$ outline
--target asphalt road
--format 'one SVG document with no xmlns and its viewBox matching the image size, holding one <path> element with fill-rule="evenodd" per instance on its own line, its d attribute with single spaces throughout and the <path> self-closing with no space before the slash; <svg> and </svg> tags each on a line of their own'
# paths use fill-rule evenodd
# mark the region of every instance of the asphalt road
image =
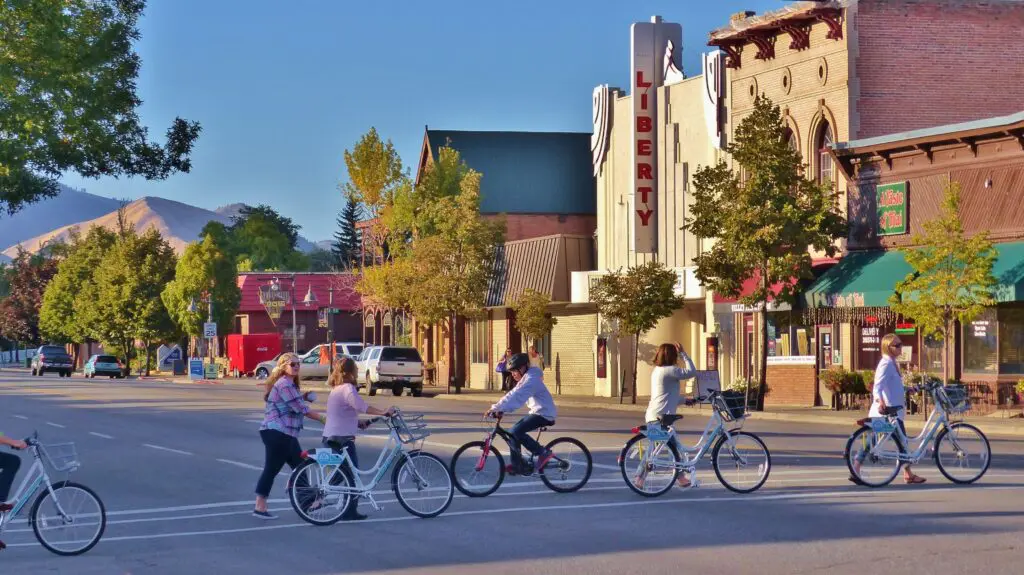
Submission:
<svg viewBox="0 0 1024 575">
<path fill-rule="evenodd" d="M 444 516 L 427 521 L 410 516 L 383 490 L 381 512 L 362 505 L 370 520 L 318 529 L 301 522 L 284 499 L 284 475 L 275 484 L 271 509 L 280 513 L 277 521 L 265 522 L 250 516 L 254 485 L 262 464 L 263 448 L 257 433 L 262 406 L 259 388 L 250 384 L 196 385 L 29 377 L 22 372 L 0 371 L 0 431 L 21 437 L 37 429 L 45 442 L 76 441 L 83 466 L 72 478 L 97 490 L 108 508 L 108 529 L 100 544 L 84 556 L 61 559 L 40 547 L 23 520 L 3 535 L 10 548 L 0 554 L 0 573 L 138 574 L 219 573 L 273 574 L 392 573 L 753 573 L 1019 573 L 1024 520 L 1024 449 L 1018 439 L 992 437 L 993 467 L 979 484 L 962 488 L 946 482 L 929 461 L 915 468 L 930 481 L 924 486 L 893 485 L 877 491 L 851 485 L 840 455 L 848 432 L 840 427 L 752 421 L 745 428 L 761 435 L 773 452 L 773 470 L 768 484 L 754 495 L 736 495 L 719 486 L 709 466 L 700 470 L 701 487 L 650 500 L 636 496 L 623 485 L 614 460 L 637 417 L 625 412 L 564 408 L 553 434 L 573 435 L 588 445 L 595 456 L 595 472 L 588 486 L 576 494 L 556 495 L 534 480 L 508 480 L 497 493 L 483 500 L 457 497 Z M 460 444 L 481 437 L 481 403 L 383 395 L 370 400 L 381 408 L 391 404 L 427 414 L 433 433 L 425 448 L 447 460 Z M 362 461 L 371 462 L 384 442 L 371 435 L 359 440 Z M 677 425 L 691 441 L 707 419 L 689 416 Z M 318 426 L 310 426 L 302 444 L 318 445 Z"/>
</svg>

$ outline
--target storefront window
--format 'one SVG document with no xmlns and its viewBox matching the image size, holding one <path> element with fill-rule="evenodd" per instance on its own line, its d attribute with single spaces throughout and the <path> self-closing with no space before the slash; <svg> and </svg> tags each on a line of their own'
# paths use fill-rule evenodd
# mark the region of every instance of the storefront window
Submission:
<svg viewBox="0 0 1024 575">
<path fill-rule="evenodd" d="M 811 338 L 813 337 L 813 328 L 795 323 L 794 320 L 800 318 L 791 312 L 776 312 L 768 314 L 768 356 L 800 356 L 813 355 Z"/>
<path fill-rule="evenodd" d="M 927 373 L 940 376 L 943 372 L 942 365 L 942 342 L 931 336 L 925 336 L 923 339 L 923 345 L 921 361 L 921 369 Z"/>
<path fill-rule="evenodd" d="M 994 309 L 985 311 L 974 320 L 963 326 L 964 356 L 964 372 L 997 374 L 997 330 L 996 313 Z"/>
<path fill-rule="evenodd" d="M 488 337 L 489 333 L 487 320 L 473 320 L 470 324 L 469 332 L 470 340 L 470 359 L 471 363 L 488 363 L 488 358 L 489 344 Z"/>
<path fill-rule="evenodd" d="M 875 324 L 853 326 L 857 334 L 857 363 L 856 367 L 859 369 L 872 369 L 876 367 L 881 358 L 881 352 L 880 343 L 883 335 L 892 331 L 892 329 L 885 329 Z"/>
<path fill-rule="evenodd" d="M 1024 374 L 1024 309 L 1015 308 L 1013 309 L 1001 309 L 998 313 L 999 325 L 998 329 L 999 367 L 999 374 Z"/>
</svg>

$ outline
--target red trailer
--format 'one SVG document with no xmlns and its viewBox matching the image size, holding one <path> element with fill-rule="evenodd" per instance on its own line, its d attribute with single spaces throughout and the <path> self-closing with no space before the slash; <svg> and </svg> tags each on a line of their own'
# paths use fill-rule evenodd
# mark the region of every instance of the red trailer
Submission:
<svg viewBox="0 0 1024 575">
<path fill-rule="evenodd" d="M 260 362 L 271 360 L 281 352 L 281 335 L 277 333 L 265 333 L 263 334 L 231 334 L 227 336 L 227 353 L 229 360 L 229 369 L 244 375 L 251 375 Z"/>
</svg>

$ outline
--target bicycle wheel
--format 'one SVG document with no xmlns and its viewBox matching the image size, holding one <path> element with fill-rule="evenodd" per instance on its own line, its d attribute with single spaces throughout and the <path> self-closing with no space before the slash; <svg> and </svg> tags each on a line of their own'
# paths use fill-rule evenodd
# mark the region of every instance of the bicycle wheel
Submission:
<svg viewBox="0 0 1024 575">
<path fill-rule="evenodd" d="M 289 479 L 287 490 L 289 500 L 296 513 L 306 522 L 319 526 L 327 526 L 337 523 L 354 499 L 351 492 L 339 492 L 333 489 L 327 490 L 328 480 L 324 475 L 323 468 L 313 460 L 306 460 L 294 469 Z M 350 471 L 345 465 L 330 474 L 329 487 L 341 489 L 354 489 L 355 484 Z"/>
<path fill-rule="evenodd" d="M 845 458 L 851 476 L 857 479 L 864 485 L 874 488 L 882 487 L 892 482 L 898 474 L 903 464 L 896 456 L 899 451 L 898 445 L 891 434 L 877 433 L 868 427 L 862 427 L 853 433 L 848 441 L 845 451 Z"/>
<path fill-rule="evenodd" d="M 674 443 L 663 441 L 653 441 L 641 434 L 637 434 L 626 443 L 619 455 L 619 466 L 623 479 L 632 491 L 644 497 L 655 497 L 669 492 L 681 471 L 676 467 L 680 459 Z"/>
<path fill-rule="evenodd" d="M 723 486 L 736 493 L 750 493 L 760 488 L 767 480 L 771 467 L 771 458 L 769 450 L 761 439 L 752 433 L 738 431 L 730 433 L 731 437 L 721 436 L 712 451 L 712 465 L 718 479 Z"/>
<path fill-rule="evenodd" d="M 402 461 L 395 467 L 392 479 L 394 492 L 398 501 L 407 512 L 422 518 L 433 518 L 444 512 L 451 503 L 454 495 L 453 481 L 448 468 L 441 459 L 431 454 L 419 451 L 413 451 L 406 454 Z"/>
<path fill-rule="evenodd" d="M 573 438 L 564 437 L 553 440 L 546 445 L 546 449 L 551 450 L 553 456 L 540 472 L 540 478 L 545 485 L 552 490 L 561 493 L 567 493 L 574 492 L 582 488 L 588 481 L 592 473 L 593 465 L 591 455 L 585 445 Z"/>
<path fill-rule="evenodd" d="M 52 485 L 41 493 L 33 504 L 30 514 L 30 521 L 36 538 L 44 548 L 58 555 L 73 556 L 87 552 L 99 542 L 105 530 L 106 524 L 106 513 L 104 505 L 95 492 L 81 484 L 65 481 Z M 67 536 L 66 543 L 57 541 L 63 535 Z"/>
<path fill-rule="evenodd" d="M 493 444 L 489 446 L 489 451 L 484 452 L 484 441 L 474 441 L 464 445 L 457 450 L 451 460 L 451 470 L 455 487 L 462 493 L 469 497 L 485 497 L 495 492 L 503 482 L 505 475 L 505 465 L 502 457 Z"/>
<path fill-rule="evenodd" d="M 988 438 L 977 428 L 967 423 L 955 423 L 942 430 L 936 439 L 934 456 L 937 467 L 946 478 L 957 484 L 970 484 L 981 478 L 987 471 L 991 462 L 991 453 Z"/>
</svg>

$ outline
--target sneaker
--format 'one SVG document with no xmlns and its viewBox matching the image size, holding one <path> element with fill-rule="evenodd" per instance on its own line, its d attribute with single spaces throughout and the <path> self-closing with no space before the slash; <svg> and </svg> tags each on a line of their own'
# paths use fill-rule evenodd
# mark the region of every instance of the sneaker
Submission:
<svg viewBox="0 0 1024 575">
<path fill-rule="evenodd" d="M 554 455 L 551 450 L 546 450 L 537 458 L 535 471 L 539 472 L 544 469 L 548 462 L 552 459 Z"/>
<path fill-rule="evenodd" d="M 253 516 L 266 520 L 272 520 L 277 519 L 277 516 L 272 514 L 268 511 L 260 511 L 253 509 Z"/>
</svg>

